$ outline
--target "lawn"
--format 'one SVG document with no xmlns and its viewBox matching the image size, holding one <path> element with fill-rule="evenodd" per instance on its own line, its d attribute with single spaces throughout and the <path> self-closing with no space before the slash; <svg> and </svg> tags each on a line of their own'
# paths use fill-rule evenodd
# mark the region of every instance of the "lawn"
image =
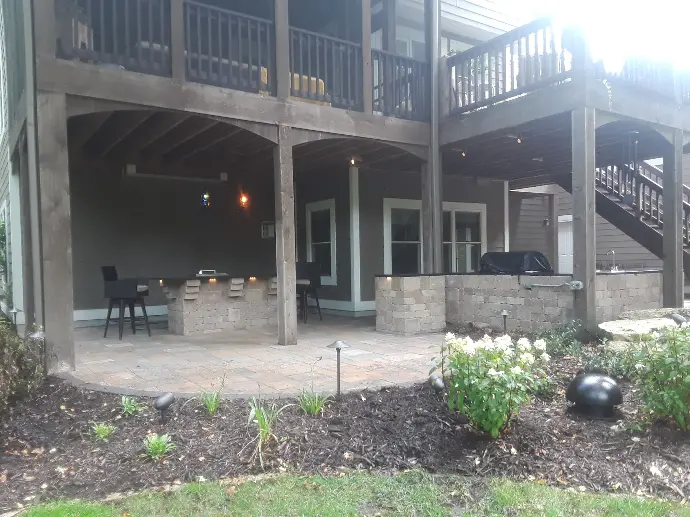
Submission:
<svg viewBox="0 0 690 517">
<path fill-rule="evenodd" d="M 567 516 L 667 516 L 690 516 L 690 508 L 676 504 L 626 496 L 594 494 L 562 490 L 544 485 L 494 479 L 489 481 L 455 476 L 433 476 L 417 470 L 393 476 L 354 474 L 325 478 L 318 476 L 277 476 L 233 482 L 189 484 L 170 492 L 142 494 L 110 503 L 101 504 L 73 502 L 55 503 L 29 510 L 22 517 L 176 517 L 253 516 L 269 517 L 422 516 Z"/>
</svg>

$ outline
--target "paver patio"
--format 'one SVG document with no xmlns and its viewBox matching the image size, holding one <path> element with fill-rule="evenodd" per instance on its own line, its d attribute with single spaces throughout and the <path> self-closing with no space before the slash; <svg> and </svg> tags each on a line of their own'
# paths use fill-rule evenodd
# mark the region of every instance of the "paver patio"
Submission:
<svg viewBox="0 0 690 517">
<path fill-rule="evenodd" d="M 352 347 L 343 351 L 341 385 L 343 391 L 425 381 L 427 377 L 434 346 L 440 345 L 443 335 L 403 336 L 383 334 L 375 331 L 373 318 L 354 319 L 324 316 L 323 322 L 314 317 L 306 324 L 300 324 L 298 345 L 290 347 L 277 346 L 277 328 L 269 328 L 188 336 L 172 335 L 163 327 L 152 328 L 152 338 L 139 330 L 135 336 L 127 332 L 120 342 L 115 328 L 106 340 L 102 337 L 103 327 L 84 328 L 75 330 L 76 350 L 76 370 L 71 375 L 80 382 L 117 392 L 150 395 L 171 391 L 183 397 L 219 388 L 226 397 L 244 397 L 258 395 L 269 397 L 292 396 L 313 385 L 315 391 L 331 393 L 336 390 L 336 352 L 325 347 L 337 339 L 346 341 Z"/>
</svg>

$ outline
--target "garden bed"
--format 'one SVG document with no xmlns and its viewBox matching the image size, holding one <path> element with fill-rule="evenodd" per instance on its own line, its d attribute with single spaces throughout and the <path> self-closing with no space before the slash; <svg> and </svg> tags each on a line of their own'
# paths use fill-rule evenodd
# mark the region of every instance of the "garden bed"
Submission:
<svg viewBox="0 0 690 517">
<path fill-rule="evenodd" d="M 438 473 L 456 473 L 473 476 L 505 476 L 583 490 L 637 493 L 684 499 L 690 494 L 690 436 L 660 425 L 636 434 L 624 428 L 635 421 L 637 407 L 632 389 L 624 386 L 625 402 L 614 420 L 591 420 L 566 412 L 562 392 L 550 401 L 537 399 L 523 409 L 513 431 L 495 442 L 475 434 L 462 420 L 449 415 L 445 405 L 428 385 L 347 394 L 341 402 L 327 406 L 323 417 L 308 417 L 296 405 L 285 410 L 274 430 L 279 442 L 263 452 L 267 471 L 290 470 L 327 475 L 350 469 L 389 471 L 422 468 Z M 176 401 L 164 425 L 146 400 L 147 408 L 137 416 L 118 418 L 121 408 L 119 396 L 75 388 L 51 377 L 34 400 L 20 405 L 0 423 L 0 513 L 43 500 L 74 497 L 93 498 L 193 480 L 231 477 L 261 471 L 258 460 L 250 461 L 256 429 L 247 425 L 248 410 L 245 401 L 224 401 L 216 417 L 207 416 L 198 400 Z M 148 432 L 169 433 L 177 447 L 164 461 L 155 462 L 145 457 L 142 442 Z M 553 377 L 562 388 L 578 367 L 574 361 L 559 361 L 549 366 Z M 94 422 L 110 422 L 117 428 L 107 443 L 96 441 L 90 428 Z"/>
</svg>

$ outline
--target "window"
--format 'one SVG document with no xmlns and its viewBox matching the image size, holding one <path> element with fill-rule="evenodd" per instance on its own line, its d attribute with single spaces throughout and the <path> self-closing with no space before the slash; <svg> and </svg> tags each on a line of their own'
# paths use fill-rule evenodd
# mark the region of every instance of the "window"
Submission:
<svg viewBox="0 0 690 517">
<path fill-rule="evenodd" d="M 486 250 L 486 208 L 484 204 L 444 202 L 442 238 L 443 242 L 443 264 L 445 273 L 467 273 L 479 271 L 479 258 Z M 418 274 L 422 272 L 423 249 L 423 239 L 421 227 L 421 200 L 384 199 L 384 274 Z"/>
<path fill-rule="evenodd" d="M 306 209 L 307 241 L 307 261 L 319 263 L 322 276 L 321 280 L 323 285 L 337 285 L 336 256 L 336 232 L 335 199 L 321 201 L 307 204 Z"/>
</svg>

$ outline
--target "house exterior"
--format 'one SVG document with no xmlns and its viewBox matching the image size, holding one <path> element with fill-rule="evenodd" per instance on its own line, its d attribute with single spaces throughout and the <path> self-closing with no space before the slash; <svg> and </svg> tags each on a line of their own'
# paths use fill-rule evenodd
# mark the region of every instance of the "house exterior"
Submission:
<svg viewBox="0 0 690 517">
<path fill-rule="evenodd" d="M 515 225 L 511 203 L 525 194 L 512 191 L 557 183 L 573 190 L 574 278 L 583 287 L 575 294 L 574 313 L 586 322 L 596 320 L 594 197 L 609 183 L 621 199 L 640 182 L 636 160 L 664 157 L 664 234 L 650 226 L 640 231 L 646 244 L 664 240 L 664 304 L 680 303 L 683 248 L 688 236 L 682 198 L 667 195 L 679 187 L 685 114 L 683 91 L 668 93 L 672 78 L 659 74 L 659 84 L 610 76 L 617 88 L 614 102 L 601 95 L 601 80 L 576 37 L 568 42 L 544 19 L 517 28 L 524 20 L 508 15 L 507 4 L 485 0 L 350 0 L 332 4 L 313 0 L 234 0 L 231 6 L 220 0 L 3 0 L 6 127 L 3 137 L 0 195 L 9 221 L 11 307 L 20 325 L 43 325 L 50 364 L 55 370 L 74 366 L 74 326 L 102 324 L 108 309 L 100 267 L 114 265 L 121 276 L 145 279 L 151 289 L 147 301 L 150 317 L 170 318 L 174 300 L 195 300 L 205 292 L 217 296 L 216 280 L 187 279 L 199 269 L 227 273 L 223 296 L 264 297 L 275 312 L 281 345 L 297 342 L 297 262 L 317 262 L 321 270 L 321 307 L 350 317 L 377 313 L 377 275 L 465 274 L 475 272 L 483 252 L 514 250 L 513 240 L 525 239 Z M 260 325 L 273 318 L 223 299 L 223 311 L 235 314 L 232 322 L 210 307 L 208 320 L 180 310 L 187 329 L 210 324 L 237 325 L 245 316 Z M 661 223 L 660 194 L 646 178 L 638 202 L 640 216 Z M 617 163 L 632 127 L 636 131 L 635 160 Z M 654 113 L 639 105 L 651 88 L 659 99 Z M 599 140 L 616 151 L 594 154 Z"/>
</svg>

